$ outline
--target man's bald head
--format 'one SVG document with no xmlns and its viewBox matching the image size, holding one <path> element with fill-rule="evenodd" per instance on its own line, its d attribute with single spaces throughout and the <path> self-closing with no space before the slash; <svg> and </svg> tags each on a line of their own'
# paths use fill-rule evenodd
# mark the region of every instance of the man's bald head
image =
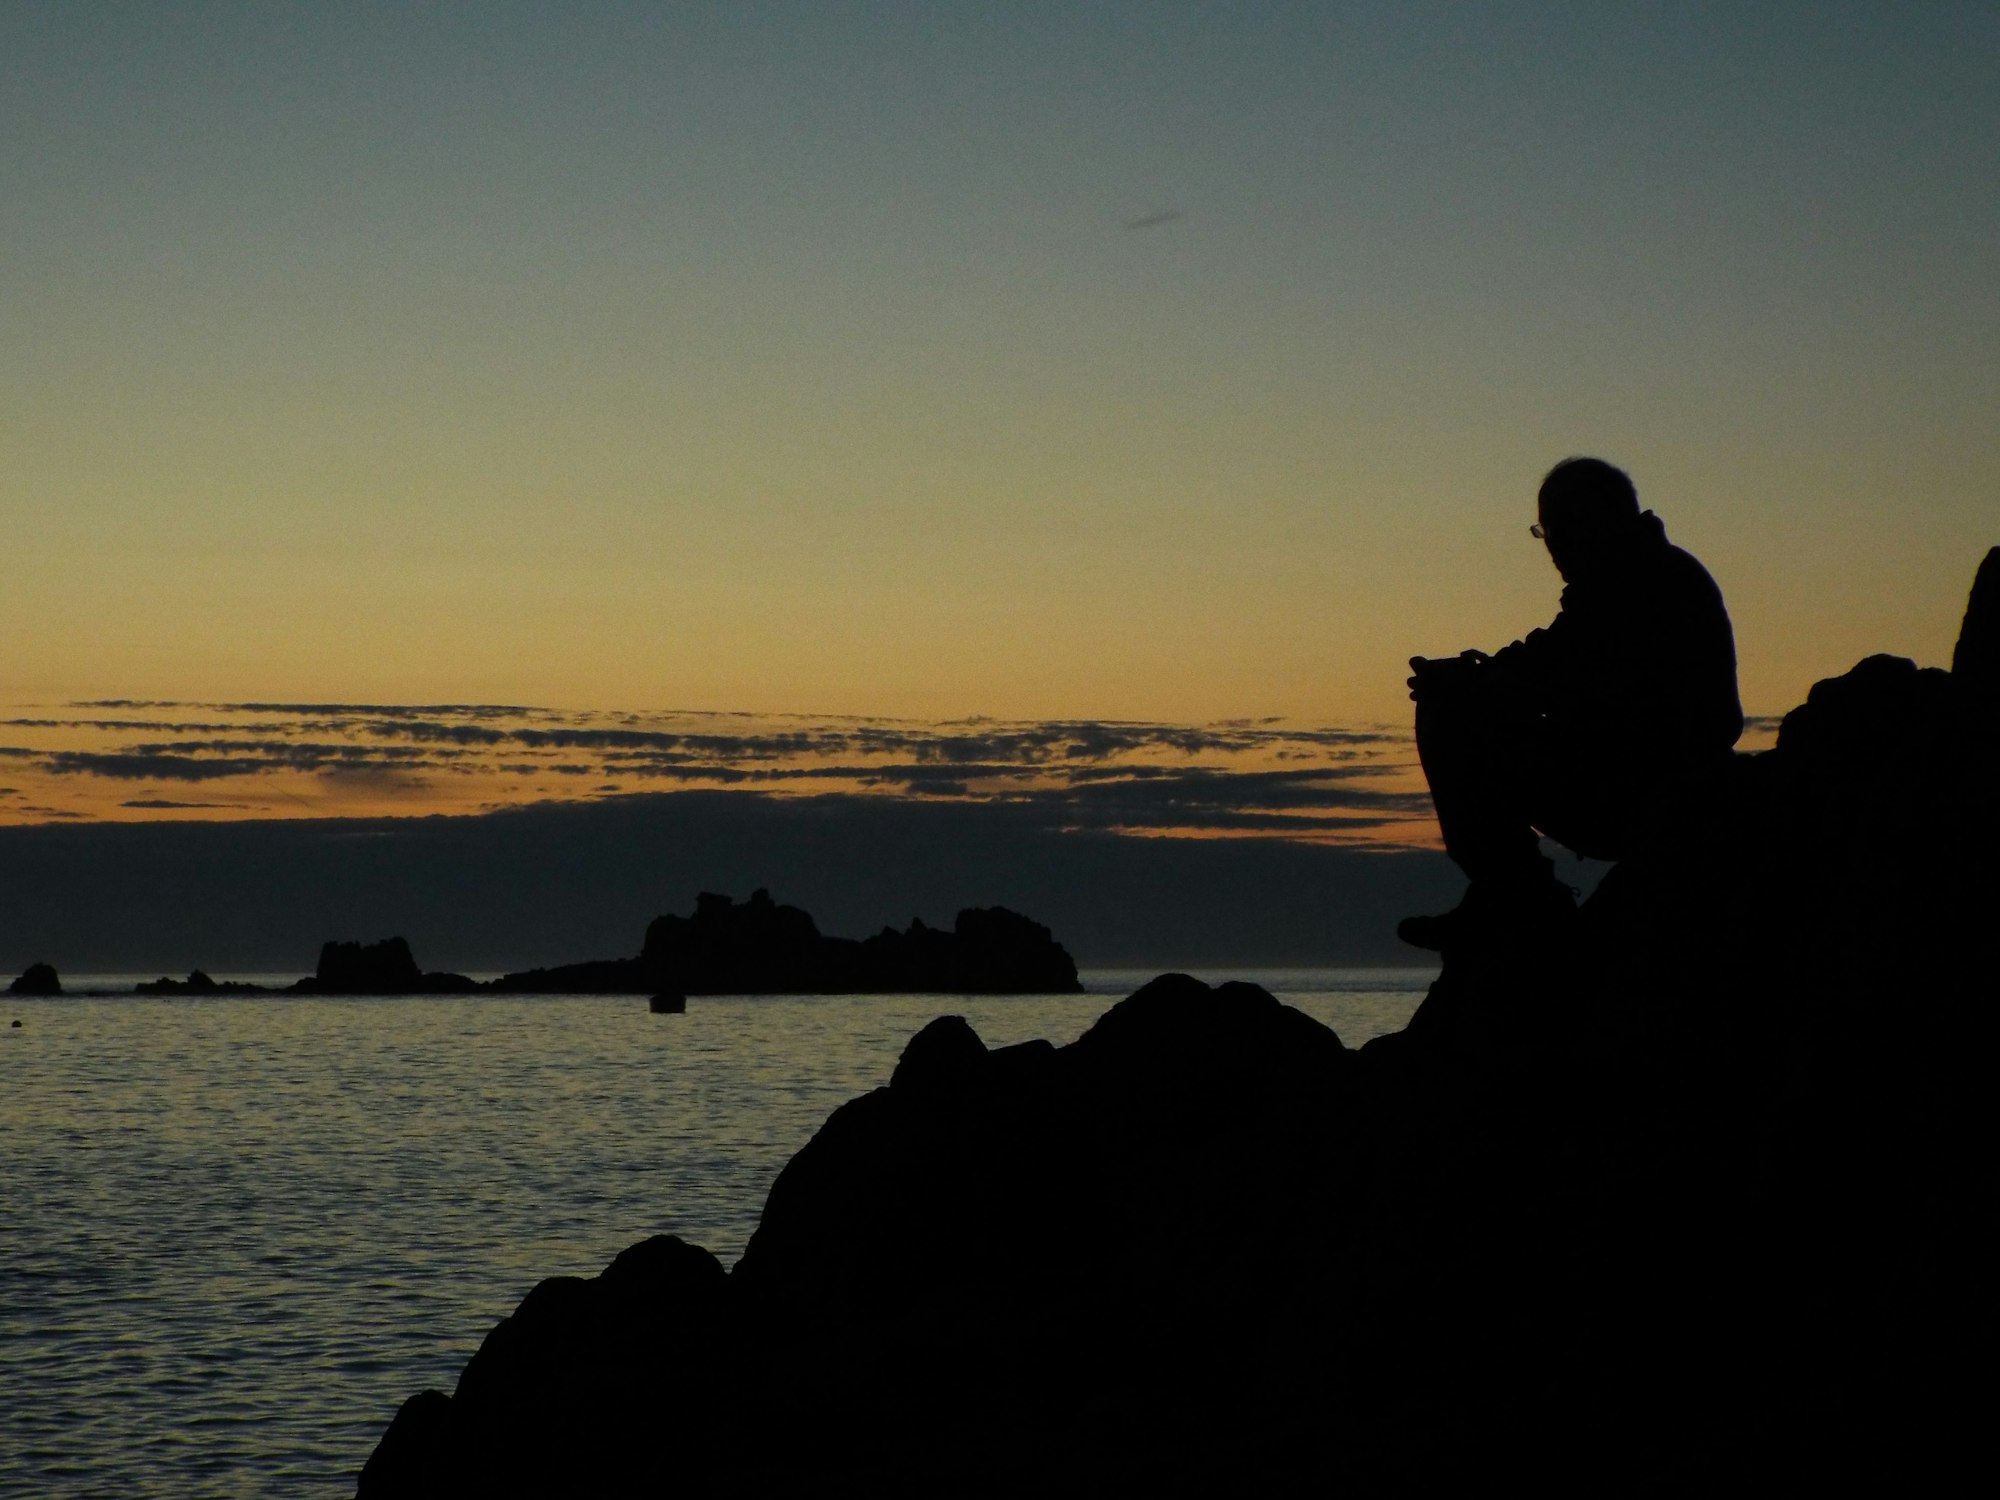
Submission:
<svg viewBox="0 0 2000 1500">
<path fill-rule="evenodd" d="M 1638 496 L 1630 477 L 1622 470 L 1602 460 L 1590 457 L 1571 457 L 1556 465 L 1544 478 L 1537 499 L 1542 524 L 1589 529 L 1618 529 L 1639 514 Z"/>
<path fill-rule="evenodd" d="M 1538 517 L 1551 557 L 1566 580 L 1593 570 L 1631 538 L 1640 510 L 1636 489 L 1625 471 L 1594 457 L 1571 457 L 1556 465 L 1544 478 L 1538 496 Z"/>
</svg>

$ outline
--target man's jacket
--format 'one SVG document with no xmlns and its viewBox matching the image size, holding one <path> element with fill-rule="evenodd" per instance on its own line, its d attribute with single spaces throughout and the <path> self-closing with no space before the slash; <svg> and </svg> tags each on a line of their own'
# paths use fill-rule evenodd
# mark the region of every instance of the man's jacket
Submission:
<svg viewBox="0 0 2000 1500">
<path fill-rule="evenodd" d="M 1566 586 L 1557 619 L 1493 655 L 1491 666 L 1505 694 L 1542 718 L 1546 732 L 1585 751 L 1665 769 L 1725 754 L 1743 729 L 1732 628 L 1719 589 L 1700 561 L 1667 541 L 1661 520 L 1649 510 L 1636 519 L 1631 541 L 1592 577 Z"/>
</svg>

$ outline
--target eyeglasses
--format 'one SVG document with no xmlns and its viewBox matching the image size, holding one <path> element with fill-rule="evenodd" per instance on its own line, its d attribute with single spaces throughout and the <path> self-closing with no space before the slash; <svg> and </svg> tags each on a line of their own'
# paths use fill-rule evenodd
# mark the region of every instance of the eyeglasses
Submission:
<svg viewBox="0 0 2000 1500">
<path fill-rule="evenodd" d="M 1531 536 L 1538 540 L 1546 540 L 1548 534 L 1546 529 L 1541 523 L 1533 523 L 1528 529 Z"/>
</svg>

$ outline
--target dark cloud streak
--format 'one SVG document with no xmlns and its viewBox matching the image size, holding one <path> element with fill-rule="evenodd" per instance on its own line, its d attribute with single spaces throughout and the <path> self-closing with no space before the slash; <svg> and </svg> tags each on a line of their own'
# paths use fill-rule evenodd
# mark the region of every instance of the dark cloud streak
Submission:
<svg viewBox="0 0 2000 1500">
<path fill-rule="evenodd" d="M 293 715 L 269 724 L 170 723 L 136 718 L 16 721 L 23 725 L 156 736 L 88 748 L 0 749 L 54 776 L 196 784 L 290 774 L 401 795 L 424 786 L 423 773 L 520 777 L 523 791 L 553 795 L 556 782 L 648 783 L 802 795 L 817 782 L 838 791 L 933 802 L 1006 802 L 1048 826 L 1153 834 L 1188 830 L 1307 837 L 1429 816 L 1428 798 L 1367 783 L 1411 770 L 1407 735 L 1380 729 L 1299 728 L 1268 720 L 1189 725 L 1087 719 L 1010 723 L 979 719 L 934 723 L 843 718 L 752 729 L 737 715 L 684 715 L 695 727 L 647 727 L 639 715 L 608 726 L 605 718 L 508 705 L 374 705 L 249 703 L 199 705 L 211 713 Z M 195 806 L 162 798 L 126 800 L 121 808 L 166 810 Z M 175 709 L 196 705 L 103 701 L 86 707 Z"/>
</svg>

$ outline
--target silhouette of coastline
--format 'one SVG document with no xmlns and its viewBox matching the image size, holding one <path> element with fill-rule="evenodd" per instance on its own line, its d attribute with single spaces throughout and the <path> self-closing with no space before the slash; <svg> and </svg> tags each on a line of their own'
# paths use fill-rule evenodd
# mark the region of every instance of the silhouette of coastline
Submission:
<svg viewBox="0 0 2000 1500">
<path fill-rule="evenodd" d="M 1985 1465 L 2000 1311 L 1990 1149 L 2000 1108 L 1988 1076 L 2000 1025 L 1989 931 L 2000 883 L 2000 548 L 1985 559 L 1951 673 L 1880 655 L 1814 687 L 1767 754 L 1736 756 L 1703 800 L 1609 873 L 1568 924 L 1457 944 L 1409 1028 L 1358 1050 L 1257 988 L 1163 976 L 1112 1008 L 1076 1043 L 989 1049 L 961 1018 L 941 1017 L 912 1038 L 889 1084 L 839 1108 L 773 1183 L 761 1223 L 734 1270 L 670 1236 L 634 1244 L 597 1277 L 545 1280 L 489 1334 L 450 1394 L 428 1390 L 405 1402 L 362 1472 L 358 1494 L 877 1493 L 1457 1493 L 1521 1480 L 1544 1492 L 1695 1493 L 1731 1478 L 1788 1491 L 1939 1493 Z"/>
<path fill-rule="evenodd" d="M 534 994 L 644 994 L 660 997 L 729 994 L 916 993 L 1081 993 L 1075 962 L 1047 928 L 1003 907 L 962 909 L 949 932 L 914 919 L 907 930 L 886 929 L 862 941 L 824 936 L 805 910 L 777 904 L 762 888 L 740 905 L 728 896 L 702 892 L 692 916 L 662 915 L 649 924 L 640 953 L 633 958 L 598 960 L 507 974 L 483 984 L 461 974 L 421 971 L 405 938 L 397 936 L 370 943 L 330 941 L 323 945 L 315 972 L 285 988 L 215 980 L 199 969 L 180 980 L 165 977 L 135 985 L 133 993 L 146 996 L 245 994 L 408 995 L 487 993 Z M 52 967 L 38 963 L 13 983 L 13 994 L 60 994 L 60 981 Z"/>
</svg>

